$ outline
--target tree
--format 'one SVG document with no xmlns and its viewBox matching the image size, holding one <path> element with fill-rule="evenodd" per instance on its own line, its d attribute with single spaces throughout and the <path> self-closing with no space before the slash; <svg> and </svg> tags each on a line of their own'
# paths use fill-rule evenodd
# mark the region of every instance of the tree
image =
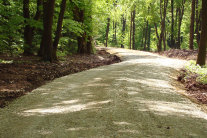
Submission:
<svg viewBox="0 0 207 138">
<path fill-rule="evenodd" d="M 122 19 L 122 25 L 123 23 L 122 32 L 122 37 L 121 48 L 124 48 L 124 44 L 123 43 L 125 34 L 126 26 L 126 19 L 124 14 L 121 16 L 123 16 Z"/>
<path fill-rule="evenodd" d="M 195 0 L 192 0 L 192 7 L 191 18 L 190 31 L 189 47 L 189 49 L 193 50 L 194 48 L 193 39 L 194 41 L 194 29 L 195 15 Z"/>
<path fill-rule="evenodd" d="M 131 16 L 130 29 L 130 38 L 129 42 L 130 40 L 129 44 L 129 48 L 132 49 L 132 38 L 133 24 L 133 11 L 131 11 Z"/>
<path fill-rule="evenodd" d="M 80 54 L 91 54 L 92 52 L 92 35 L 91 37 L 92 29 L 92 20 L 91 13 L 92 5 L 91 1 L 86 2 L 84 1 L 80 2 L 79 5 L 71 0 L 71 2 L 73 5 L 73 16 L 75 21 L 79 23 L 82 27 L 83 28 L 83 32 L 80 33 L 77 37 L 78 44 L 78 48 L 77 52 Z"/>
<path fill-rule="evenodd" d="M 206 19 L 207 15 L 207 2 L 206 0 L 202 0 L 202 12 L 201 17 L 202 15 L 201 31 L 201 37 L 200 42 L 198 55 L 197 60 L 197 64 L 199 64 L 201 66 L 205 65 L 206 57 L 207 40 L 207 17 Z"/>
<path fill-rule="evenodd" d="M 176 48 L 180 49 L 181 47 L 181 28 L 184 12 L 185 6 L 184 5 L 186 1 L 187 0 L 182 0 L 180 5 L 179 6 L 177 10 L 178 12 L 178 28 L 177 37 L 177 41 Z"/>
<path fill-rule="evenodd" d="M 165 38 L 164 39 L 165 35 L 165 22 L 167 10 L 168 2 L 168 0 L 164 0 L 164 3 L 163 0 L 160 0 L 160 10 L 161 24 L 161 33 L 160 34 L 158 46 L 157 45 L 158 52 L 161 52 L 162 50 L 162 40 L 165 45 L 165 40 L 164 42 Z M 162 5 L 163 2 L 163 7 Z M 162 11 L 163 8 L 163 13 Z"/>
<path fill-rule="evenodd" d="M 133 14 L 132 18 L 133 16 L 132 21 L 132 27 L 133 25 L 132 32 L 132 49 L 135 50 L 135 28 L 136 30 L 135 23 L 135 18 L 136 14 L 135 16 L 136 12 L 134 8 L 133 13 Z"/>
<path fill-rule="evenodd" d="M 42 47 L 41 51 L 41 55 L 43 58 L 43 60 L 52 62 L 54 59 L 54 57 L 52 53 L 53 53 L 53 48 L 52 33 L 53 17 L 54 14 L 55 0 L 44 0 L 43 5 L 43 26 L 44 28 L 42 38 L 41 47 Z"/>
<path fill-rule="evenodd" d="M 108 44 L 108 37 L 110 26 L 110 18 L 107 18 L 107 22 L 106 35 L 106 41 L 105 45 L 107 48 Z"/>
<path fill-rule="evenodd" d="M 66 7 L 66 0 L 62 0 L 60 8 L 61 8 L 60 11 L 58 19 L 57 27 L 55 35 L 55 38 L 53 44 L 53 56 L 56 61 L 57 59 L 57 53 L 56 55 L 57 51 L 58 45 L 61 35 L 63 20 Z"/>
<path fill-rule="evenodd" d="M 25 19 L 24 36 L 24 55 L 32 55 L 33 53 L 33 43 L 32 45 L 34 35 L 35 27 L 32 27 L 30 22 L 30 20 L 32 20 L 38 21 L 40 19 L 41 15 L 41 11 L 40 6 L 42 6 L 42 4 L 43 0 L 37 0 L 37 7 L 35 16 L 31 19 L 30 14 L 29 3 L 30 5 L 30 0 L 23 0 L 23 15 Z"/>
</svg>

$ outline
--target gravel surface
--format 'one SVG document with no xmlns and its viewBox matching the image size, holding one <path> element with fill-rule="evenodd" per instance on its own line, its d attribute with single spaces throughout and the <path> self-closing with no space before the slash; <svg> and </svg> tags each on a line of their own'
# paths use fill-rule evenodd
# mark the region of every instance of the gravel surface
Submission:
<svg viewBox="0 0 207 138">
<path fill-rule="evenodd" d="M 69 138 L 84 137 L 88 138 L 113 137 L 117 138 L 126 137 L 155 137 L 159 138 L 164 137 L 180 138 L 191 137 L 196 137 L 205 138 L 207 135 L 207 115 L 199 105 L 193 103 L 188 99 L 178 93 L 178 89 L 171 85 L 174 77 L 173 74 L 186 63 L 182 60 L 165 58 L 151 53 L 120 49 L 113 49 L 111 48 L 107 50 L 118 55 L 122 58 L 123 62 L 98 68 L 67 76 L 57 79 L 12 102 L 9 106 L 0 110 L 0 137 L 5 138 L 24 138 L 32 137 L 30 138 L 48 137 Z"/>
</svg>

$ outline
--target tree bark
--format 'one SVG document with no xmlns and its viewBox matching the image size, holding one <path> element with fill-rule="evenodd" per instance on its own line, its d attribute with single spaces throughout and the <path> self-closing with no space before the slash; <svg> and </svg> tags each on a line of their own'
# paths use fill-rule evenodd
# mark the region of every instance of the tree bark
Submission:
<svg viewBox="0 0 207 138">
<path fill-rule="evenodd" d="M 105 45 L 107 48 L 108 44 L 108 37 L 110 26 L 110 18 L 107 18 L 107 22 L 106 35 L 106 41 Z"/>
<path fill-rule="evenodd" d="M 29 18 L 30 20 L 30 15 L 29 6 L 30 0 L 23 0 L 23 13 L 25 20 L 24 36 L 24 53 L 22 54 L 27 55 L 32 55 L 32 29 L 30 25 L 28 23 Z"/>
<path fill-rule="evenodd" d="M 55 38 L 53 44 L 53 56 L 56 61 L 57 59 L 57 53 L 56 55 L 57 51 L 58 45 L 61 35 L 63 20 L 66 7 L 66 0 L 62 0 L 60 7 L 61 8 L 60 11 L 58 19 L 57 27 L 55 35 Z"/>
<path fill-rule="evenodd" d="M 123 43 L 124 43 L 124 39 L 126 27 L 126 19 L 124 14 L 123 13 L 122 22 L 123 25 L 122 30 L 122 42 L 121 41 L 122 45 L 121 43 L 121 48 L 124 48 L 124 44 Z"/>
<path fill-rule="evenodd" d="M 201 66 L 205 65 L 206 57 L 207 40 L 207 17 L 206 19 L 207 15 L 207 2 L 206 0 L 202 0 L 202 12 L 201 17 L 202 15 L 201 31 L 201 37 L 200 42 L 198 55 L 197 60 L 197 64 L 199 64 Z"/>
<path fill-rule="evenodd" d="M 200 20 L 201 22 L 200 17 L 200 13 L 198 7 L 199 2 L 198 4 L 198 2 L 200 1 L 196 0 L 196 20 L 195 18 L 196 22 L 196 27 L 195 31 L 197 44 L 199 47 L 200 35 L 200 28 L 201 30 L 200 25 Z"/>
<path fill-rule="evenodd" d="M 144 51 L 146 51 L 147 44 L 148 34 L 148 20 L 146 25 L 145 32 L 145 36 L 144 47 Z"/>
<path fill-rule="evenodd" d="M 151 26 L 147 25 L 149 26 L 148 29 L 148 41 L 147 46 L 148 44 L 148 51 L 150 51 L 151 38 Z"/>
<path fill-rule="evenodd" d="M 192 0 L 192 7 L 191 18 L 190 31 L 189 47 L 189 49 L 193 50 L 194 48 L 193 42 L 194 38 L 194 29 L 195 15 L 195 0 Z"/>
<path fill-rule="evenodd" d="M 31 26 L 27 24 L 27 21 L 26 24 L 24 31 L 24 53 L 22 54 L 27 55 L 32 55 L 33 53 L 32 48 L 33 50 L 33 46 L 32 44 L 34 35 L 35 27 L 31 27 Z M 29 3 L 31 1 L 27 0 L 24 0 L 23 3 L 23 10 L 24 18 L 26 19 L 30 19 Z M 37 8 L 36 13 L 33 19 L 37 21 L 40 19 L 42 11 L 41 13 L 41 11 L 40 7 L 42 4 L 43 0 L 37 0 Z"/>
<path fill-rule="evenodd" d="M 44 29 L 42 39 L 42 44 L 41 42 L 43 49 L 42 47 L 43 52 L 42 50 L 43 55 L 42 56 L 44 61 L 48 61 L 52 62 L 54 58 L 52 53 L 53 49 L 52 36 L 52 31 L 53 19 L 55 3 L 55 0 L 45 0 L 43 3 L 43 25 Z"/>
<path fill-rule="evenodd" d="M 132 49 L 132 35 L 133 21 L 133 12 L 131 12 L 131 16 L 130 29 L 130 41 L 129 48 Z"/>
<path fill-rule="evenodd" d="M 185 5 L 184 5 L 186 1 L 187 0 L 182 0 L 181 8 L 180 6 L 177 10 L 178 14 L 178 28 L 177 41 L 176 48 L 179 49 L 181 48 L 181 27 L 184 13 Z"/>
<path fill-rule="evenodd" d="M 161 52 L 162 50 L 162 43 L 164 35 L 165 27 L 166 11 L 167 13 L 168 0 L 164 0 L 163 13 L 159 13 L 162 15 L 160 16 L 164 18 L 161 18 L 161 33 L 160 34 L 158 46 L 157 45 L 158 52 Z M 162 4 L 160 5 L 161 7 L 159 8 L 162 9 Z M 160 4 L 162 1 L 163 0 L 160 0 Z M 163 10 L 159 10 L 161 11 Z"/>
<path fill-rule="evenodd" d="M 133 28 L 132 41 L 132 49 L 135 50 L 135 28 L 136 30 L 135 25 L 135 16 L 136 12 L 134 8 L 133 13 Z"/>
<path fill-rule="evenodd" d="M 175 44 L 174 35 L 174 0 L 171 0 L 171 45 L 174 49 L 175 48 Z"/>
</svg>

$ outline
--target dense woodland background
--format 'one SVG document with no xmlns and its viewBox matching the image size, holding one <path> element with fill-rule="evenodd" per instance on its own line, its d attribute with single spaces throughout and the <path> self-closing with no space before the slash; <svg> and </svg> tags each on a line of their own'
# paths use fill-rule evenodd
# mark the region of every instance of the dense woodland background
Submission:
<svg viewBox="0 0 207 138">
<path fill-rule="evenodd" d="M 2 54 L 6 53 L 12 55 L 20 54 L 29 55 L 39 55 L 43 60 L 52 62 L 58 59 L 58 56 L 76 53 L 83 54 L 91 54 L 95 52 L 94 45 L 101 45 L 132 49 L 136 50 L 155 51 L 161 52 L 172 48 L 175 49 L 187 49 L 196 50 L 200 47 L 197 63 L 201 65 L 205 64 L 207 37 L 207 1 L 205 0 L 121 0 L 0 0 L 0 53 Z"/>
</svg>

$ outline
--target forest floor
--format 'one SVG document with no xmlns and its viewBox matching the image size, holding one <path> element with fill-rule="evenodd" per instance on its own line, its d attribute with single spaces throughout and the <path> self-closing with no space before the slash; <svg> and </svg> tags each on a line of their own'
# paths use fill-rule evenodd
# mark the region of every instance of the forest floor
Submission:
<svg viewBox="0 0 207 138">
<path fill-rule="evenodd" d="M 191 74 L 190 77 L 185 78 L 186 76 L 186 71 L 187 70 L 183 69 L 180 71 L 180 75 L 178 77 L 178 81 L 179 81 L 184 84 L 185 88 L 187 89 L 186 93 L 188 97 L 192 98 L 196 101 L 200 103 L 205 104 L 207 105 L 207 84 L 205 84 L 205 85 L 198 82 L 196 80 L 198 76 L 197 74 Z M 198 51 L 196 50 L 184 50 L 174 49 L 170 49 L 170 50 L 160 53 L 160 54 L 171 58 L 175 58 L 187 60 L 195 60 L 197 59 Z M 207 56 L 206 54 L 206 58 L 207 60 Z"/>
<path fill-rule="evenodd" d="M 51 80 L 70 74 L 79 72 L 100 66 L 107 65 L 115 63 L 120 62 L 120 58 L 114 55 L 109 54 L 104 50 L 97 50 L 97 53 L 93 55 L 75 55 L 64 57 L 62 57 L 60 61 L 55 63 L 46 63 L 41 61 L 39 57 L 35 56 L 17 56 L 13 57 L 2 55 L 0 55 L 0 59 L 8 62 L 4 63 L 0 63 L 0 107 L 4 107 L 8 102 L 27 93 Z"/>
</svg>

